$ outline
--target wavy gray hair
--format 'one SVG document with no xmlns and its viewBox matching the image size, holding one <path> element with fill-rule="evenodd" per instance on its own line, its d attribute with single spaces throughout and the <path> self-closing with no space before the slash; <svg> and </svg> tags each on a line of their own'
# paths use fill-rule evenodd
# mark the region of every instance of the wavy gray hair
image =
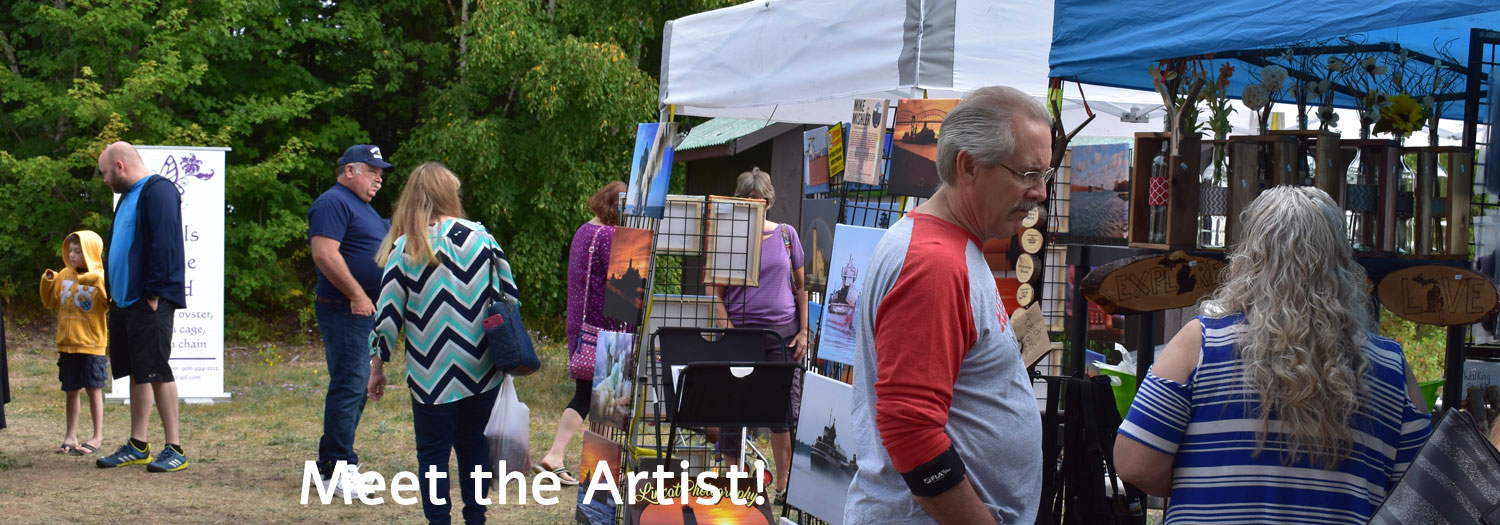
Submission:
<svg viewBox="0 0 1500 525">
<path fill-rule="evenodd" d="M 775 190 L 769 174 L 754 166 L 751 171 L 741 173 L 737 179 L 735 196 L 743 198 L 758 198 L 766 201 L 766 208 L 770 208 L 775 199 Z"/>
<path fill-rule="evenodd" d="M 1003 86 L 990 86 L 973 91 L 963 98 L 945 117 L 940 127 L 937 146 L 937 172 L 942 183 L 951 184 L 956 173 L 958 151 L 968 151 L 981 166 L 995 166 L 1011 156 L 1015 149 L 1014 121 L 1018 119 L 1051 125 L 1052 118 L 1038 100 L 1014 88 Z"/>
<path fill-rule="evenodd" d="M 1305 453 L 1315 467 L 1334 468 L 1351 454 L 1353 437 L 1350 424 L 1364 397 L 1363 379 L 1369 362 L 1360 347 L 1378 330 L 1364 269 L 1353 260 L 1342 210 L 1327 194 L 1315 188 L 1282 186 L 1265 191 L 1242 212 L 1241 239 L 1232 249 L 1218 289 L 1198 306 L 1201 314 L 1217 317 L 1238 313 L 1244 314 L 1244 326 L 1237 341 L 1236 354 L 1243 365 L 1244 379 L 1261 401 L 1252 413 L 1259 418 L 1256 454 L 1264 451 L 1274 412 L 1286 447 L 1282 453 L 1283 464 L 1292 464 Z"/>
</svg>

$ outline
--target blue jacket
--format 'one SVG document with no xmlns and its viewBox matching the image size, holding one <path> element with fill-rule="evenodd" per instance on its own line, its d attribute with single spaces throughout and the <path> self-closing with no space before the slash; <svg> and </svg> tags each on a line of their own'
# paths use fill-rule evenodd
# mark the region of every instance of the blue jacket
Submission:
<svg viewBox="0 0 1500 525">
<path fill-rule="evenodd" d="M 185 261 L 181 212 L 181 195 L 172 182 L 158 175 L 150 175 L 146 180 L 137 201 L 137 218 L 133 241 L 128 258 L 129 269 L 127 298 L 111 297 L 112 301 L 155 296 L 179 309 L 185 308 Z"/>
</svg>

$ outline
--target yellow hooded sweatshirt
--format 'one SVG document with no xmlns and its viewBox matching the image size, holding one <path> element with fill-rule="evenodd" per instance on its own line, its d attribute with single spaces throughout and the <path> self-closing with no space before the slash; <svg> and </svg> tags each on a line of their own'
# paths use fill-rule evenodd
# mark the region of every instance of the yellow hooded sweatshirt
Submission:
<svg viewBox="0 0 1500 525">
<path fill-rule="evenodd" d="M 101 237 L 92 231 L 83 230 L 72 233 L 69 238 L 78 238 L 87 270 L 73 268 L 68 256 L 67 241 L 64 241 L 62 250 L 64 269 L 43 274 L 40 284 L 40 296 L 45 307 L 59 309 L 56 340 L 59 352 L 104 355 L 107 341 L 107 329 L 106 312 L 108 308 L 102 251 L 103 245 Z"/>
</svg>

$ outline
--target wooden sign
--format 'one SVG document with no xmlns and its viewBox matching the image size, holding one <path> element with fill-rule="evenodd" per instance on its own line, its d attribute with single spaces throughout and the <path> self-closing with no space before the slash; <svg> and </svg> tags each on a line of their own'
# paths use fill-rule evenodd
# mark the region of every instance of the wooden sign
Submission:
<svg viewBox="0 0 1500 525">
<path fill-rule="evenodd" d="M 1047 354 L 1051 347 L 1046 324 L 1040 305 L 1032 305 L 1031 307 L 1019 309 L 1011 319 L 1011 323 L 1016 333 L 1024 363 L 1029 368 Z"/>
<path fill-rule="evenodd" d="M 1035 296 L 1034 287 L 1028 283 L 1023 283 L 1017 288 L 1016 297 L 1017 302 L 1022 308 L 1032 305 L 1035 301 L 1036 297 Z"/>
<path fill-rule="evenodd" d="M 1023 253 L 1018 258 L 1015 266 L 1018 280 L 1024 283 L 1032 281 L 1036 271 L 1035 257 L 1030 254 Z"/>
<path fill-rule="evenodd" d="M 1025 252 L 1034 254 L 1039 252 L 1043 245 L 1043 235 L 1036 229 L 1026 229 L 1020 234 L 1021 246 Z"/>
<path fill-rule="evenodd" d="M 1182 251 L 1176 251 L 1163 255 L 1147 256 L 1117 261 L 1096 268 L 1081 280 L 1080 289 L 1107 314 L 1126 314 L 1143 313 L 1192 306 L 1201 298 L 1216 289 L 1218 275 L 1227 263 L 1220 260 L 1191 256 Z"/>
<path fill-rule="evenodd" d="M 1494 282 L 1483 275 L 1463 268 L 1438 265 L 1423 265 L 1403 269 L 1388 274 L 1378 283 L 1376 295 L 1383 306 L 1400 317 L 1416 322 L 1432 325 L 1451 326 L 1472 324 L 1488 316 L 1500 303 L 1500 295 Z"/>
</svg>

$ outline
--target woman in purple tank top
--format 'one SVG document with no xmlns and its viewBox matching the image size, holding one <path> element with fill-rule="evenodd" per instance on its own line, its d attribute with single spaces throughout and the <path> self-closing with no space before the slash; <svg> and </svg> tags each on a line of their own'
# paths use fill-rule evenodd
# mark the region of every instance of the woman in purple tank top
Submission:
<svg viewBox="0 0 1500 525">
<path fill-rule="evenodd" d="M 758 287 L 733 286 L 725 287 L 710 286 L 710 292 L 720 298 L 717 315 L 718 326 L 722 328 L 767 328 L 781 335 L 783 345 L 778 345 L 775 339 L 768 338 L 766 354 L 768 360 L 802 362 L 808 335 L 808 299 L 805 287 L 804 255 L 801 241 L 792 225 L 778 224 L 767 220 L 763 223 Z M 776 475 L 775 480 L 777 499 L 783 497 L 787 484 L 787 472 L 791 465 L 791 436 L 788 428 L 771 428 L 771 446 Z M 735 197 L 765 199 L 768 209 L 776 197 L 769 175 L 757 168 L 739 175 Z M 721 455 L 734 461 L 738 458 L 742 439 L 740 428 L 719 428 L 716 439 Z M 793 421 L 797 420 L 801 396 L 802 375 L 799 369 L 793 383 L 790 416 Z"/>
</svg>

